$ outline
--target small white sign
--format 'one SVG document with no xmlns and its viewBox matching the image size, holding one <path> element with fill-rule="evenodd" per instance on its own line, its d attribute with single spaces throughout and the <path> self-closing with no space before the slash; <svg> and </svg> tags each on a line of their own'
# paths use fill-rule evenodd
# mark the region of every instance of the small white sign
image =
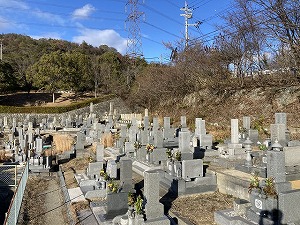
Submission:
<svg viewBox="0 0 300 225">
<path fill-rule="evenodd" d="M 267 157 L 262 157 L 262 161 L 263 163 L 267 163 Z"/>
<path fill-rule="evenodd" d="M 255 199 L 255 207 L 262 210 L 262 201 L 258 199 Z"/>
</svg>

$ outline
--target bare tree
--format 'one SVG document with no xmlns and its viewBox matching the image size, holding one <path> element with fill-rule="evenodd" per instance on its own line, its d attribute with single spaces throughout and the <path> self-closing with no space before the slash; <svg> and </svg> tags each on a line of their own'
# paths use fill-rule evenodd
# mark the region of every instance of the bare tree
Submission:
<svg viewBox="0 0 300 225">
<path fill-rule="evenodd" d="M 245 76 L 253 76 L 253 73 L 265 69 L 266 65 L 266 56 L 265 52 L 268 51 L 267 46 L 267 40 L 261 21 L 261 17 L 257 15 L 257 9 L 253 8 L 253 4 L 247 0 L 236 0 L 234 6 L 235 6 L 234 10 L 229 12 L 224 18 L 226 22 L 222 29 L 222 34 L 216 38 L 216 44 L 224 54 L 224 56 L 230 60 L 234 68 L 235 75 L 240 78 L 242 84 Z"/>
<path fill-rule="evenodd" d="M 253 34 L 252 38 L 251 38 L 253 46 L 257 51 L 260 44 L 260 50 L 257 53 L 261 52 L 261 50 L 266 51 L 267 48 L 274 45 L 280 46 L 280 49 L 277 49 L 276 56 L 278 59 L 279 54 L 283 53 L 282 49 L 284 49 L 284 54 L 286 58 L 290 55 L 288 67 L 293 67 L 299 70 L 300 64 L 300 1 L 296 0 L 236 0 L 235 3 L 236 10 L 228 15 L 227 18 L 236 18 L 236 20 L 231 21 L 233 26 L 237 27 L 236 25 L 241 23 L 248 24 L 244 29 L 248 34 Z M 268 46 L 261 45 L 263 43 L 268 43 Z M 262 68 L 260 64 L 258 68 Z"/>
</svg>

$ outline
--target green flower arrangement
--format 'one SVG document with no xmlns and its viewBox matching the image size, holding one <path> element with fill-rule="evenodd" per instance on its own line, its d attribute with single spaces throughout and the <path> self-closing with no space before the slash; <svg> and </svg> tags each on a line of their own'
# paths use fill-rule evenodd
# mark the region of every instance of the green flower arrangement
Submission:
<svg viewBox="0 0 300 225">
<path fill-rule="evenodd" d="M 135 208 L 136 214 L 141 215 L 143 214 L 143 200 L 141 196 L 139 195 L 136 200 L 134 204 Z"/>
<path fill-rule="evenodd" d="M 110 178 L 108 174 L 103 170 L 105 169 L 101 169 L 100 172 L 100 176 L 104 178 L 105 182 L 106 181 L 110 180 Z"/>
<path fill-rule="evenodd" d="M 128 205 L 130 206 L 134 206 L 136 199 L 135 200 L 135 195 L 133 193 L 129 192 L 128 195 Z"/>
<path fill-rule="evenodd" d="M 257 173 L 253 173 L 251 176 L 250 180 L 250 184 L 248 188 L 248 192 L 250 193 L 255 189 L 256 189 L 260 190 L 259 181 L 258 175 Z"/>
<path fill-rule="evenodd" d="M 117 193 L 119 188 L 119 185 L 115 182 L 111 180 L 110 181 L 108 184 L 108 189 L 113 193 Z"/>
<path fill-rule="evenodd" d="M 274 182 L 274 178 L 273 177 L 267 178 L 264 181 L 264 185 L 262 186 L 260 186 L 259 178 L 257 173 L 253 173 L 250 179 L 250 184 L 248 188 L 248 192 L 250 193 L 254 190 L 258 190 L 259 192 L 267 197 L 277 198 L 278 196 L 278 194 L 277 194 Z"/>
<path fill-rule="evenodd" d="M 260 150 L 265 151 L 268 149 L 266 145 L 264 144 L 260 144 L 259 147 Z"/>
<path fill-rule="evenodd" d="M 175 156 L 174 156 L 177 161 L 181 161 L 181 153 L 182 152 L 179 151 L 175 152 Z"/>
<path fill-rule="evenodd" d="M 265 184 L 263 188 L 262 189 L 263 193 L 267 196 L 275 198 L 277 198 L 278 195 L 275 188 L 274 179 L 273 177 L 269 177 L 271 178 L 266 178 L 265 180 Z"/>
<path fill-rule="evenodd" d="M 142 146 L 140 142 L 136 141 L 135 140 L 134 145 L 135 150 L 139 149 L 140 147 L 141 149 L 141 145 Z"/>
<path fill-rule="evenodd" d="M 171 149 L 167 149 L 166 152 L 167 157 L 170 159 L 172 159 L 173 155 Z"/>
</svg>

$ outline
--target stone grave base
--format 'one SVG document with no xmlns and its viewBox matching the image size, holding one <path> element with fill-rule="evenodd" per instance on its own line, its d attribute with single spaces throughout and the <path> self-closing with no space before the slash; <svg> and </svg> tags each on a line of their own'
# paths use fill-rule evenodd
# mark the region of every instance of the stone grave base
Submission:
<svg viewBox="0 0 300 225">
<path fill-rule="evenodd" d="M 168 225 L 170 224 L 170 220 L 167 218 L 168 217 L 164 215 L 163 217 L 149 220 L 143 222 L 142 225 L 144 224 L 147 225 L 145 224 L 150 225 Z"/>
<path fill-rule="evenodd" d="M 300 166 L 296 165 L 298 166 L 286 166 L 286 177 L 287 181 L 300 180 Z"/>
<path fill-rule="evenodd" d="M 46 173 L 50 172 L 50 168 L 45 168 L 44 165 L 29 165 L 29 170 L 34 173 Z"/>
<path fill-rule="evenodd" d="M 161 165 L 154 165 L 148 164 L 145 162 L 134 161 L 132 164 L 132 170 L 138 174 L 142 176 L 143 176 L 144 171 L 150 170 L 161 169 Z"/>
<path fill-rule="evenodd" d="M 251 176 L 251 174 L 246 173 L 232 169 L 217 168 L 210 167 L 207 171 L 215 172 L 217 177 L 217 185 L 220 192 L 226 194 L 232 195 L 238 198 L 242 199 L 249 200 L 249 196 L 248 189 L 249 183 Z"/>
<path fill-rule="evenodd" d="M 266 216 L 264 216 L 264 213 L 258 214 L 260 213 L 255 212 L 251 209 L 250 208 L 247 212 L 246 217 L 249 219 L 247 220 L 253 221 L 259 224 L 269 225 L 278 224 L 278 222 L 271 219 Z"/>
<path fill-rule="evenodd" d="M 219 225 L 256 225 L 258 224 L 250 221 L 249 221 L 245 218 L 236 215 L 233 209 L 226 209 L 228 210 L 216 211 L 214 214 L 214 218 L 215 222 Z"/>
<path fill-rule="evenodd" d="M 256 167 L 250 166 L 250 167 L 243 165 L 236 165 L 235 168 L 236 170 L 247 173 L 251 174 L 254 173 L 258 173 L 258 176 L 264 178 L 268 177 L 267 176 L 267 168 L 265 167 Z"/>
<path fill-rule="evenodd" d="M 124 215 L 127 211 L 127 209 L 123 211 L 117 211 L 108 215 L 107 216 L 106 206 L 106 202 L 91 202 L 90 205 L 90 207 L 98 223 L 98 224 L 105 225 L 111 225 L 115 223 L 113 222 L 115 217 L 119 218 L 121 216 L 119 215 Z"/>
<path fill-rule="evenodd" d="M 243 164 L 245 160 L 243 159 L 228 158 L 224 158 L 218 157 L 220 158 L 215 158 L 211 159 L 211 158 L 209 159 L 213 161 L 210 162 L 210 166 L 215 166 L 219 167 L 228 168 L 226 169 L 234 168 L 238 165 L 239 165 Z M 206 161 L 206 158 L 204 158 L 204 161 Z"/>
<path fill-rule="evenodd" d="M 203 193 L 208 192 L 213 192 L 217 190 L 216 176 L 212 173 L 206 173 L 206 176 L 204 177 L 195 178 L 193 181 L 186 181 L 183 179 L 175 177 L 165 172 L 164 171 L 163 178 L 161 175 L 161 178 L 160 187 L 166 190 L 170 190 L 171 191 L 175 194 L 179 196 L 191 194 Z"/>
<path fill-rule="evenodd" d="M 100 189 L 102 190 L 97 190 L 87 191 L 84 196 L 85 196 L 86 199 L 92 199 L 99 198 L 103 198 L 105 197 L 107 192 L 106 189 Z"/>
</svg>

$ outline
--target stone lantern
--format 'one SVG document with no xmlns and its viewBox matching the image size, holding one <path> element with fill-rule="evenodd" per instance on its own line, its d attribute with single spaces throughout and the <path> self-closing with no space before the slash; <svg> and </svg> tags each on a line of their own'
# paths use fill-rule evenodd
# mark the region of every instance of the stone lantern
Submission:
<svg viewBox="0 0 300 225">
<path fill-rule="evenodd" d="M 253 143 L 249 138 L 248 136 L 246 140 L 244 143 L 243 143 L 245 147 L 246 155 L 246 160 L 245 164 L 247 167 L 251 167 L 252 165 L 252 159 L 251 155 L 252 151 L 251 144 Z"/>
</svg>

